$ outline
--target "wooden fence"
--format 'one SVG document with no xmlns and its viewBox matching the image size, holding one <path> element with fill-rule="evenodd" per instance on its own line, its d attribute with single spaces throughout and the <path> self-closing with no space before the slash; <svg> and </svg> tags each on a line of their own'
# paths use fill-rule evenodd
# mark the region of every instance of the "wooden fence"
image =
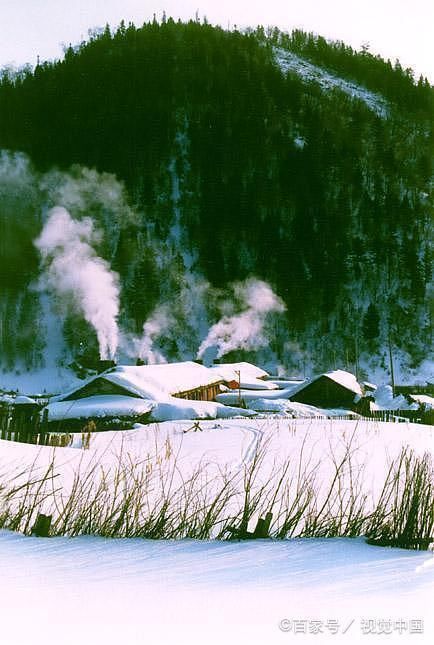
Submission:
<svg viewBox="0 0 434 645">
<path fill-rule="evenodd" d="M 13 405 L 0 402 L 0 439 L 47 446 L 68 446 L 72 444 L 73 438 L 72 433 L 84 433 L 83 437 L 96 430 L 113 429 L 114 425 L 114 420 L 105 419 L 103 425 L 99 419 L 98 424 L 88 420 L 71 420 L 49 424 L 42 413 L 42 406 L 37 404 L 27 404 Z M 383 410 L 379 411 L 364 412 L 365 414 L 332 415 L 322 414 L 312 418 L 343 421 L 360 419 L 374 421 L 412 423 L 434 425 L 434 410 Z M 131 426 L 127 422 L 121 423 L 116 418 L 116 429 L 123 429 Z"/>
<path fill-rule="evenodd" d="M 372 412 L 370 415 L 328 415 L 326 418 L 331 420 L 344 421 L 361 419 L 365 421 L 376 421 L 402 423 L 414 423 L 419 424 L 434 425 L 434 419 L 432 414 L 418 411 L 400 410 L 384 410 Z M 313 418 L 324 418 L 324 417 L 319 416 Z"/>
<path fill-rule="evenodd" d="M 36 404 L 28 404 L 12 405 L 0 403 L 0 439 L 38 445 L 51 446 L 66 446 L 71 445 L 73 437 L 70 433 L 57 433 L 49 432 L 46 421 L 41 413 L 41 407 Z"/>
<path fill-rule="evenodd" d="M 379 421 L 394 422 L 406 422 L 430 425 L 434 425 L 434 410 L 382 410 L 380 411 L 372 411 L 368 418 L 372 418 Z"/>
<path fill-rule="evenodd" d="M 379 411 L 373 411 L 369 414 L 345 415 L 334 416 L 334 415 L 327 416 L 328 419 L 341 420 L 353 420 L 358 418 L 367 421 L 396 422 L 394 423 L 412 423 L 430 425 L 434 425 L 434 416 L 433 411 L 396 410 L 383 410 Z"/>
</svg>

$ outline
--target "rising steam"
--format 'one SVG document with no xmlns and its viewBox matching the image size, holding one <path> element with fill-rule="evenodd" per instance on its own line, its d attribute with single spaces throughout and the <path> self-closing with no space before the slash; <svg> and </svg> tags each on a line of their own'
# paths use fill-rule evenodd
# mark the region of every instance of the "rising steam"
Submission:
<svg viewBox="0 0 434 645">
<path fill-rule="evenodd" d="M 285 306 L 281 299 L 275 295 L 270 286 L 264 282 L 253 278 L 241 283 L 235 284 L 233 288 L 235 296 L 239 301 L 242 308 L 242 312 L 232 315 L 226 314 L 215 324 L 211 327 L 206 338 L 199 347 L 198 358 L 203 358 L 205 363 L 210 362 L 215 358 L 219 358 L 232 351 L 241 349 L 249 351 L 258 349 L 267 345 L 268 340 L 264 332 L 264 327 L 267 315 L 273 312 L 280 313 L 285 310 Z"/>
<path fill-rule="evenodd" d="M 169 306 L 163 304 L 156 307 L 144 323 L 143 328 L 143 332 L 141 337 L 123 332 L 120 339 L 120 346 L 122 351 L 130 358 L 134 358 L 139 359 L 146 364 L 158 364 L 167 363 L 168 361 L 164 354 L 158 346 L 158 341 L 164 333 L 165 337 L 174 324 L 174 319 L 172 314 L 169 310 Z"/>
<path fill-rule="evenodd" d="M 155 342 L 156 340 L 170 324 L 170 317 L 164 307 L 161 306 L 155 310 L 151 316 L 145 322 L 143 326 L 143 335 L 138 344 L 137 351 L 137 357 L 149 364 L 160 363 L 164 363 L 168 361 L 161 352 L 155 348 Z"/>
<path fill-rule="evenodd" d="M 119 276 L 111 270 L 109 264 L 97 255 L 92 245 L 98 243 L 101 238 L 100 233 L 95 230 L 92 220 L 87 217 L 79 221 L 73 219 L 65 208 L 55 207 L 50 212 L 41 234 L 34 242 L 41 255 L 45 270 L 41 278 L 41 287 L 57 294 L 75 306 L 96 331 L 101 359 L 113 359 L 117 350 L 119 335 L 117 320 L 119 309 Z"/>
</svg>

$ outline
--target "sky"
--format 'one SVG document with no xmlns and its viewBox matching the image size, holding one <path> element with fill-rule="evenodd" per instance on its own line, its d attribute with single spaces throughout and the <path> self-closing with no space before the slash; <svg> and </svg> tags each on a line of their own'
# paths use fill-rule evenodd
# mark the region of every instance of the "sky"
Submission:
<svg viewBox="0 0 434 645">
<path fill-rule="evenodd" d="M 164 9 L 168 17 L 183 19 L 206 16 L 210 23 L 233 27 L 264 25 L 276 25 L 283 30 L 298 28 L 317 33 L 328 38 L 342 40 L 357 49 L 368 43 L 371 52 L 395 61 L 398 57 L 404 68 L 412 67 L 417 79 L 421 73 L 434 85 L 434 39 L 432 32 L 434 21 L 434 0 L 185 0 L 0 0 L 0 67 L 10 64 L 19 66 L 26 63 L 35 64 L 39 54 L 41 61 L 61 57 L 64 45 L 76 44 L 87 38 L 88 30 L 104 26 L 107 22 L 116 27 L 122 19 L 133 22 L 138 26 L 152 18 L 154 13 L 160 18 Z"/>
</svg>

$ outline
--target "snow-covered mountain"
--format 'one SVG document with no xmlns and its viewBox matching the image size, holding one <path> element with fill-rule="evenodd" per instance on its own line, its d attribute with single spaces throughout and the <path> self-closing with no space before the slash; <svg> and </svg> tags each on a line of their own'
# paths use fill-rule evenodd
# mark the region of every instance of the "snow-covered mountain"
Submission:
<svg viewBox="0 0 434 645">
<path fill-rule="evenodd" d="M 93 34 L 88 42 L 67 50 L 64 61 L 39 64 L 34 71 L 2 71 L 0 86 L 0 172 L 0 363 L 5 373 L 65 366 L 75 361 L 95 366 L 99 354 L 131 362 L 220 358 L 251 361 L 295 377 L 344 367 L 380 382 L 389 377 L 391 354 L 397 378 L 429 378 L 431 341 L 432 106 L 434 93 L 427 82 L 380 58 L 297 31 L 291 35 L 260 29 L 241 33 L 194 22 L 185 24 L 169 21 Z M 68 235 L 60 240 L 52 225 L 61 213 Z"/>
<path fill-rule="evenodd" d="M 289 72 L 298 76 L 305 81 L 317 83 L 325 92 L 336 89 L 345 93 L 350 97 L 361 101 L 366 104 L 368 108 L 375 112 L 380 117 L 387 118 L 389 111 L 388 103 L 380 93 L 370 91 L 362 85 L 357 84 L 331 73 L 324 68 L 313 64 L 304 58 L 290 51 L 277 47 L 274 49 L 276 60 L 281 68 L 285 73 Z"/>
</svg>

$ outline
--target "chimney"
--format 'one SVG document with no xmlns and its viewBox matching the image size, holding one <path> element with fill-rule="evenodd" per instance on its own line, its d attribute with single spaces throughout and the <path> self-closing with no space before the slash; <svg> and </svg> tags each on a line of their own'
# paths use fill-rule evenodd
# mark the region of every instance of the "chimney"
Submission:
<svg viewBox="0 0 434 645">
<path fill-rule="evenodd" d="M 116 367 L 116 362 L 112 360 L 99 360 L 97 364 L 97 369 L 98 373 L 100 373 L 112 368 Z"/>
</svg>

